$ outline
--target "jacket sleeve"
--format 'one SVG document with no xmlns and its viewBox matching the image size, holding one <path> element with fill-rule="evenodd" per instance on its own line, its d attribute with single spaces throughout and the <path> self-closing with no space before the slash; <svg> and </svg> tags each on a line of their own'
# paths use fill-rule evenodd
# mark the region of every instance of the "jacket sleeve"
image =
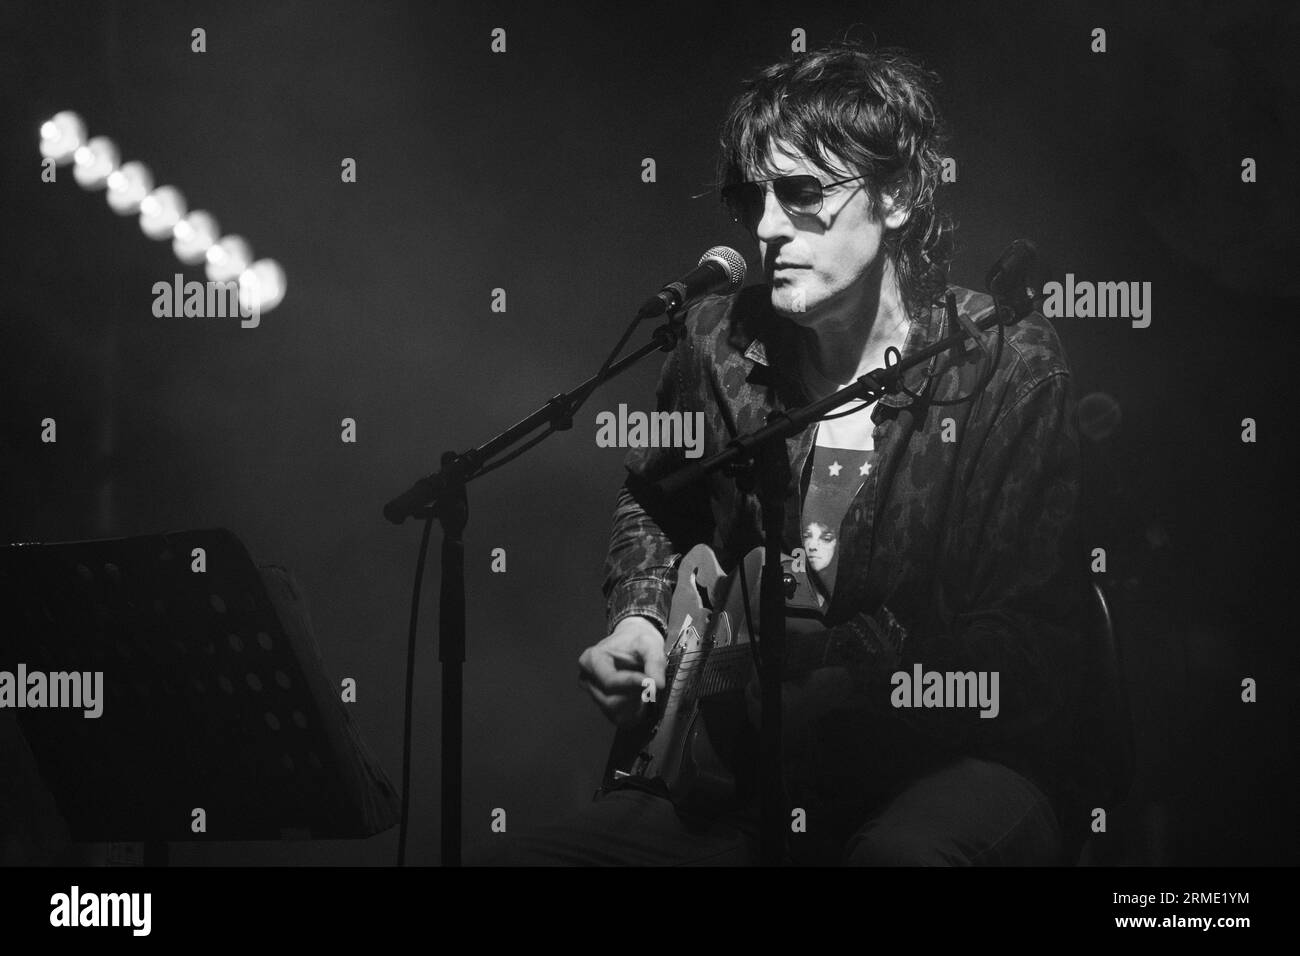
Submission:
<svg viewBox="0 0 1300 956">
<path fill-rule="evenodd" d="M 631 448 L 624 461 L 628 474 L 617 498 L 605 568 L 603 587 L 609 631 L 626 616 L 641 615 L 653 621 L 666 634 L 679 560 L 695 544 L 712 539 L 713 523 L 705 478 L 671 497 L 657 494 L 651 484 L 687 464 L 684 448 Z M 656 393 L 656 411 L 690 414 L 703 410 L 702 381 L 696 351 L 688 331 L 662 365 Z"/>
<path fill-rule="evenodd" d="M 1080 658 L 1078 623 L 1087 580 L 1077 541 L 1075 524 L 1080 483 L 1079 447 L 1068 374 L 1055 371 L 1009 399 L 993 423 L 942 543 L 930 607 L 903 629 L 886 607 L 858 614 L 830 630 L 832 655 L 848 665 L 876 718 L 909 737 L 962 750 L 1047 739 L 1043 735 L 1058 732 L 1076 702 Z M 891 698 L 904 692 L 891 678 L 900 670 L 911 676 L 916 663 L 926 672 L 983 672 L 997 675 L 997 716 L 981 717 L 981 707 L 900 707 Z"/>
</svg>

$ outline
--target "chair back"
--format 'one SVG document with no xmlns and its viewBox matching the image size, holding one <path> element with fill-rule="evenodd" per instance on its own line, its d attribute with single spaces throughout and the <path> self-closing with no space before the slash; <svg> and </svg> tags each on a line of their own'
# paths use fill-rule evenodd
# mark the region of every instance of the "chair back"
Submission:
<svg viewBox="0 0 1300 956">
<path fill-rule="evenodd" d="M 1128 690 L 1110 601 L 1101 585 L 1094 579 L 1089 582 L 1089 597 L 1085 613 L 1085 651 L 1091 668 L 1088 692 L 1092 698 L 1091 715 L 1098 759 L 1099 777 L 1095 805 L 1112 807 L 1126 799 L 1134 780 L 1136 759 L 1135 737 Z"/>
</svg>

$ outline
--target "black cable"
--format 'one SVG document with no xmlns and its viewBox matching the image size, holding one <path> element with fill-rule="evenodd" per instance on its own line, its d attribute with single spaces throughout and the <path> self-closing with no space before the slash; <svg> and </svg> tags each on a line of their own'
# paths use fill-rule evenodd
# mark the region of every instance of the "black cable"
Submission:
<svg viewBox="0 0 1300 956">
<path fill-rule="evenodd" d="M 426 520 L 421 540 L 413 589 L 408 639 L 405 692 L 405 706 L 403 743 L 402 792 L 397 866 L 404 866 L 409 817 L 411 746 L 413 707 L 413 692 L 417 626 L 421 587 L 434 516 L 431 509 Z"/>
<path fill-rule="evenodd" d="M 984 390 L 995 372 L 1002 353 L 1005 334 L 1003 323 L 999 322 L 996 351 L 981 380 L 968 395 L 955 399 L 945 400 L 929 399 L 925 394 L 931 387 L 934 376 L 928 372 L 919 394 L 911 391 L 900 380 L 899 389 L 915 402 L 938 406 L 949 406 L 962 404 L 972 401 Z M 849 410 L 824 416 L 817 421 L 821 422 L 829 421 L 857 413 L 871 407 L 870 403 Z M 894 346 L 890 346 L 885 353 L 886 370 L 901 362 L 901 352 Z M 996 296 L 994 300 L 994 309 L 1001 309 Z"/>
<path fill-rule="evenodd" d="M 845 417 L 849 415 L 856 414 L 871 407 L 870 403 L 844 411 L 824 416 L 816 421 L 823 422 Z"/>
<path fill-rule="evenodd" d="M 1001 356 L 1004 339 L 1004 324 L 999 320 L 998 325 L 998 338 L 996 352 L 989 364 L 986 372 L 981 381 L 973 387 L 969 395 L 957 399 L 945 400 L 929 400 L 928 404 L 935 406 L 948 406 L 962 404 L 973 400 L 982 393 L 994 374 Z M 913 394 L 904 387 L 902 390 L 916 401 L 921 402 L 926 400 L 921 396 Z M 994 297 L 994 309 L 1000 314 L 1001 307 L 997 297 Z M 932 377 L 928 375 L 924 388 L 929 388 Z M 886 360 L 888 363 L 888 351 Z"/>
</svg>

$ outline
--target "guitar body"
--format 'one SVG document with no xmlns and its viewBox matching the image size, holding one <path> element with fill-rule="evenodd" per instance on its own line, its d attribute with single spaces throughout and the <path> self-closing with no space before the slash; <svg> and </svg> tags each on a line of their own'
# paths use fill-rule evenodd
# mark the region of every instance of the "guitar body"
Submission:
<svg viewBox="0 0 1300 956">
<path fill-rule="evenodd" d="M 755 794 L 758 733 L 748 722 L 745 689 L 756 672 L 745 611 L 745 596 L 748 591 L 750 618 L 758 627 L 763 548 L 752 549 L 732 575 L 726 575 L 710 547 L 698 544 L 681 560 L 668 623 L 666 688 L 641 724 L 618 731 L 606 765 L 605 788 L 635 779 L 667 794 L 679 808 L 705 813 L 722 811 L 742 805 Z"/>
</svg>

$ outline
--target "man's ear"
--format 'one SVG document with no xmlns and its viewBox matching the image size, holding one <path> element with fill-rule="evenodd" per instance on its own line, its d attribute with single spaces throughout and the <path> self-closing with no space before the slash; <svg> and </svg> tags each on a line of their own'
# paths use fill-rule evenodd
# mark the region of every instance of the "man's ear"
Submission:
<svg viewBox="0 0 1300 956">
<path fill-rule="evenodd" d="M 901 182 L 897 182 L 885 188 L 882 192 L 881 199 L 883 218 L 883 223 L 887 229 L 898 229 L 905 225 L 910 216 L 910 196 L 906 185 Z"/>
</svg>

